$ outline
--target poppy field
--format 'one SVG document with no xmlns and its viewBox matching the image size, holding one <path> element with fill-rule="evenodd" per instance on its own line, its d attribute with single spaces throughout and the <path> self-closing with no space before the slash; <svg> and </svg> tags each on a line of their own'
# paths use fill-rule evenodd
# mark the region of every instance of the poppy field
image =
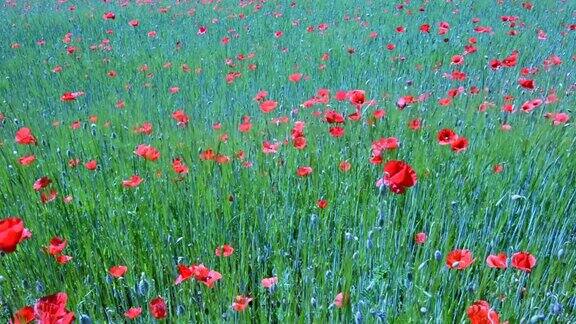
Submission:
<svg viewBox="0 0 576 324">
<path fill-rule="evenodd" d="M 12 323 L 230 322 L 315 323 L 576 323 L 576 132 L 572 122 L 576 105 L 576 1 L 266 1 L 170 0 L 37 1 L 5 0 L 0 9 L 0 321 Z"/>
</svg>

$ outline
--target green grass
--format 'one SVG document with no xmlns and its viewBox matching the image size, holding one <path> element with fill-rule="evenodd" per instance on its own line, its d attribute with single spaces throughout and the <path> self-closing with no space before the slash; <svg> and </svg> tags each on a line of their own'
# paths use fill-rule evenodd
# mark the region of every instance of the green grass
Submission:
<svg viewBox="0 0 576 324">
<path fill-rule="evenodd" d="M 408 5 L 412 16 L 379 1 L 300 1 L 294 9 L 282 1 L 266 2 L 257 13 L 252 5 L 240 8 L 235 1 L 224 1 L 213 11 L 214 4 L 119 5 L 77 1 L 74 13 L 52 1 L 25 9 L 23 4 L 0 7 L 0 112 L 6 116 L 0 127 L 0 218 L 19 215 L 33 235 L 14 252 L 0 257 L 0 303 L 2 320 L 41 297 L 61 291 L 69 294 L 68 308 L 97 322 L 121 322 L 128 307 L 143 306 L 142 322 L 153 321 L 146 306 L 153 297 L 164 296 L 169 306 L 168 322 L 350 322 L 361 318 L 366 322 L 460 322 L 466 319 L 466 308 L 481 298 L 513 324 L 542 314 L 547 322 L 575 322 L 576 199 L 576 133 L 572 123 L 553 127 L 545 112 L 574 112 L 576 32 L 567 30 L 576 7 L 572 2 L 535 3 L 529 12 L 517 0 L 500 6 L 494 1 L 451 3 L 431 1 L 423 14 L 418 12 L 419 3 Z M 327 109 L 322 104 L 290 113 L 319 89 L 342 90 L 361 89 L 378 104 L 364 108 L 361 122 L 345 121 L 345 137 L 330 138 L 327 122 L 312 113 Z M 390 136 L 398 138 L 402 146 L 383 155 L 384 160 L 401 159 L 413 166 L 419 181 L 402 196 L 374 187 L 383 167 L 369 164 L 371 141 Z M 530 274 L 513 269 L 497 270 L 486 267 L 486 256 L 500 252 L 530 251 L 538 261 Z M 224 276 L 212 290 L 193 280 L 174 286 L 178 264 L 202 263 Z M 287 139 L 296 120 L 304 121 L 308 146 L 302 152 L 284 144 L 275 155 L 264 155 L 261 142 Z M 540 107 L 531 113 L 500 113 L 504 95 L 512 95 L 518 111 L 525 100 L 544 97 L 555 88 L 560 102 Z M 469 75 L 464 82 L 446 80 L 441 75 L 452 72 L 451 55 L 461 54 L 470 37 L 476 37 L 478 52 L 465 56 L 465 64 L 456 68 Z M 436 142 L 437 131 L 449 127 L 470 140 L 467 151 L 457 154 Z M 477 261 L 464 271 L 449 270 L 444 262 L 447 253 L 456 248 L 469 248 Z M 74 258 L 67 265 L 60 265 L 43 250 L 53 236 L 61 236 L 70 242 L 64 253 Z M 54 201 L 44 205 L 31 185 L 42 176 L 50 177 L 60 196 Z M 539 67 L 532 93 L 517 86 L 521 67 Z M 517 67 L 492 71 L 487 64 L 493 58 L 503 59 L 514 50 L 520 51 Z M 274 112 L 263 115 L 253 97 L 262 89 L 280 104 Z M 133 154 L 136 145 L 151 144 L 162 152 L 158 162 L 145 161 Z M 21 126 L 29 127 L 38 139 L 38 146 L 16 145 L 14 135 Z M 399 111 L 395 105 L 397 97 L 430 93 L 430 99 Z M 231 158 L 229 165 L 199 160 L 200 151 L 210 148 Z M 501 15 L 516 15 L 526 24 L 515 37 L 508 36 L 509 25 L 500 21 Z M 448 107 L 440 107 L 436 101 L 458 85 L 467 89 Z M 236 294 L 255 298 L 244 313 L 236 313 L 230 307 Z M 181 182 L 170 167 L 174 157 L 180 157 L 191 169 Z M 124 264 L 129 270 L 123 279 L 106 279 L 109 266 Z M 170 114 L 183 108 L 191 118 L 188 127 L 178 127 Z M 123 189 L 121 183 L 136 173 L 146 180 L 137 189 Z M 155 126 L 152 136 L 136 135 L 132 129 L 146 120 Z M 339 309 L 330 305 L 339 291 L 351 294 L 348 306 Z M 230 258 L 215 257 L 214 249 L 225 242 L 236 249 Z M 275 275 L 280 281 L 272 293 L 260 286 L 260 279 Z M 330 107 L 346 115 L 355 111 L 349 103 L 330 100 Z M 69 56 L 62 38 L 69 31 L 79 51 Z M 252 132 L 240 133 L 237 129 L 243 115 L 252 116 Z M 65 91 L 83 91 L 87 94 L 70 103 L 59 100 Z M 367 121 L 377 107 L 387 110 L 386 117 L 372 125 Z M 547 70 L 541 62 L 554 53 L 564 62 Z M 17 163 L 20 156 L 35 153 L 37 161 L 27 168 Z M 330 24 L 324 34 L 306 32 L 307 25 Z M 242 149 L 254 167 L 246 169 L 234 155 Z M 311 177 L 298 178 L 296 168 L 305 165 L 314 168 Z M 113 51 L 88 49 L 108 37 Z M 412 118 L 422 118 L 423 128 L 415 132 L 406 126 Z M 423 231 L 429 235 L 425 245 L 414 245 L 414 234 Z M 446 36 L 437 36 L 438 22 L 447 21 L 451 28 Z M 87 171 L 81 164 L 95 158 L 100 165 L 96 172 Z M 294 84 L 287 79 L 295 71 L 311 77 Z M 476 34 L 475 25 L 492 26 L 495 34 Z M 231 84 L 226 84 L 225 75 L 234 70 L 243 74 Z M 337 165 L 347 159 L 353 166 L 349 173 L 340 172 Z M 289 115 L 290 123 L 275 125 L 270 118 Z M 430 35 L 420 33 L 417 28 L 425 22 L 433 27 Z M 484 113 L 477 111 L 483 101 L 496 103 Z M 117 13 L 114 22 L 101 19 L 105 11 Z M 67 166 L 71 157 L 83 161 L 76 169 Z M 548 33 L 546 42 L 536 39 L 538 28 Z M 237 61 L 237 54 L 255 53 L 255 58 Z M 495 163 L 504 164 L 504 172 L 496 174 L 491 171 Z M 315 206 L 321 197 L 330 203 L 325 210 Z M 199 25 L 208 26 L 206 36 L 195 35 Z M 499 130 L 504 121 L 512 125 L 510 133 Z M 71 130 L 70 123 L 81 119 L 81 129 Z M 563 305 L 560 313 L 550 311 L 555 302 Z M 61 201 L 66 194 L 75 197 L 70 205 Z M 140 19 L 137 29 L 127 25 L 131 19 Z M 469 86 L 477 86 L 482 92 L 471 96 Z M 400 24 L 408 30 L 401 35 L 393 30 Z M 225 66 L 226 57 L 234 59 L 235 68 Z M 181 87 L 178 95 L 167 92 L 171 86 Z M 219 43 L 223 36 L 231 37 L 227 47 Z M 127 105 L 122 111 L 114 105 L 122 99 Z M 171 6 L 167 14 L 157 12 L 160 6 Z M 94 126 L 87 120 L 92 114 L 99 117 Z M 180 65 L 187 64 L 193 71 L 184 74 Z M 225 144 L 218 140 L 224 132 L 230 136 Z M 119 73 L 115 79 L 105 75 L 112 69 Z M 156 30 L 158 38 L 147 38 L 149 30 Z M 222 122 L 222 130 L 212 130 L 214 122 Z M 142 64 L 148 64 L 148 73 L 137 71 Z M 285 32 L 279 40 L 273 37 L 276 30 Z M 50 72 L 57 65 L 64 67 L 61 73 Z M 393 52 L 386 49 L 388 42 L 397 45 Z M 330 53 L 329 61 L 320 61 L 323 53 Z M 371 31 L 379 32 L 378 38 L 370 40 Z M 189 8 L 197 8 L 194 16 L 187 15 Z M 43 37 L 46 46 L 35 45 Z"/>
</svg>

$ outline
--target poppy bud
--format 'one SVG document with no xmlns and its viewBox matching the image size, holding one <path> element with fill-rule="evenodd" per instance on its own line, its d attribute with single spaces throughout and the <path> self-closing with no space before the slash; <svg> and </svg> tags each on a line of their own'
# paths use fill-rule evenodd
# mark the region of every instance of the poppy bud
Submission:
<svg viewBox="0 0 576 324">
<path fill-rule="evenodd" d="M 148 295 L 147 294 L 149 290 L 149 283 L 144 277 L 144 273 L 142 273 L 141 278 L 137 286 L 137 292 L 142 296 Z"/>
<path fill-rule="evenodd" d="M 554 302 L 550 307 L 550 311 L 553 315 L 557 315 L 561 314 L 563 309 L 561 304 L 557 302 Z"/>
<path fill-rule="evenodd" d="M 37 281 L 36 284 L 36 290 L 38 293 L 42 293 L 44 290 L 45 289 L 43 284 L 41 283 L 43 282 Z"/>
<path fill-rule="evenodd" d="M 92 324 L 92 321 L 90 317 L 84 314 L 82 314 L 79 319 L 80 323 L 81 324 Z"/>
<path fill-rule="evenodd" d="M 357 324 L 362 324 L 363 322 L 363 318 L 361 313 L 360 310 L 358 310 L 355 315 L 354 323 Z"/>
<path fill-rule="evenodd" d="M 179 316 L 183 315 L 185 312 L 185 307 L 181 304 L 179 304 L 176 309 L 176 315 Z"/>
<path fill-rule="evenodd" d="M 421 307 L 420 310 L 421 313 L 424 314 L 428 312 L 426 311 L 428 311 L 426 307 Z"/>
</svg>

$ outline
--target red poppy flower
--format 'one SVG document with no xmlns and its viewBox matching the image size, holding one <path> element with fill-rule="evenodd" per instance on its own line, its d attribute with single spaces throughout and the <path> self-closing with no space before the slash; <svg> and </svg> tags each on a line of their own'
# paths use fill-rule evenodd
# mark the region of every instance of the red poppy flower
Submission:
<svg viewBox="0 0 576 324">
<path fill-rule="evenodd" d="M 347 161 L 341 161 L 339 165 L 339 170 L 342 172 L 348 172 L 351 168 L 351 163 Z"/>
<path fill-rule="evenodd" d="M 344 128 L 340 127 L 331 127 L 329 130 L 330 133 L 332 137 L 337 138 L 344 136 L 345 132 Z"/>
<path fill-rule="evenodd" d="M 117 278 L 123 277 L 125 273 L 126 273 L 128 269 L 127 266 L 119 265 L 117 266 L 113 266 L 109 268 L 108 272 L 112 277 Z"/>
<path fill-rule="evenodd" d="M 180 175 L 187 174 L 189 171 L 189 169 L 180 158 L 175 158 L 172 163 L 172 167 L 175 173 L 180 174 Z"/>
<path fill-rule="evenodd" d="M 262 102 L 260 105 L 260 110 L 264 113 L 269 113 L 273 111 L 277 106 L 278 105 L 276 101 L 270 100 L 269 100 Z"/>
<path fill-rule="evenodd" d="M 36 159 L 37 158 L 33 155 L 27 155 L 29 156 L 24 156 L 19 158 L 18 161 L 21 165 L 26 166 L 31 165 Z"/>
<path fill-rule="evenodd" d="M 15 137 L 15 141 L 19 144 L 23 145 L 27 145 L 36 144 L 36 139 L 29 128 L 25 127 L 21 127 L 16 133 Z"/>
<path fill-rule="evenodd" d="M 177 123 L 178 126 L 185 126 L 188 124 L 189 120 L 189 116 L 182 110 L 178 110 L 174 112 L 173 111 L 172 117 Z"/>
<path fill-rule="evenodd" d="M 235 311 L 239 312 L 243 311 L 247 308 L 249 304 L 253 299 L 249 297 L 238 295 L 240 296 L 236 296 L 232 305 L 232 307 Z"/>
<path fill-rule="evenodd" d="M 511 259 L 511 264 L 514 268 L 527 272 L 531 272 L 532 268 L 536 265 L 536 259 L 534 256 L 527 252 L 518 252 L 514 254 L 513 255 Z"/>
<path fill-rule="evenodd" d="M 230 157 L 228 156 L 219 154 L 215 157 L 215 161 L 220 164 L 225 164 L 230 162 Z"/>
<path fill-rule="evenodd" d="M 394 150 L 398 148 L 400 143 L 399 142 L 397 138 L 393 137 L 390 137 L 386 138 L 382 138 L 378 140 L 373 142 L 371 146 L 373 156 L 378 156 L 380 155 L 382 151 L 389 150 Z"/>
<path fill-rule="evenodd" d="M 335 99 L 338 101 L 343 101 L 350 97 L 349 96 L 348 92 L 347 92 L 343 90 L 338 90 L 335 95 Z"/>
<path fill-rule="evenodd" d="M 143 144 L 139 144 L 136 148 L 134 152 L 136 155 L 146 159 L 144 160 L 155 161 L 160 157 L 160 152 L 155 148 L 149 145 Z"/>
<path fill-rule="evenodd" d="M 317 202 L 317 207 L 321 209 L 324 209 L 328 207 L 328 201 L 324 199 L 319 199 Z"/>
<path fill-rule="evenodd" d="M 414 238 L 415 243 L 420 245 L 425 243 L 427 239 L 427 237 L 426 233 L 422 232 L 420 232 L 416 234 Z"/>
<path fill-rule="evenodd" d="M 138 134 L 143 134 L 148 135 L 152 134 L 153 130 L 153 127 L 151 123 L 147 122 L 144 123 L 134 129 L 134 131 Z"/>
<path fill-rule="evenodd" d="M 127 310 L 124 314 L 125 317 L 132 320 L 140 316 L 142 312 L 142 308 L 140 307 L 131 307 L 131 308 Z"/>
<path fill-rule="evenodd" d="M 260 90 L 253 99 L 259 102 L 263 100 L 268 96 L 268 92 L 264 90 Z"/>
<path fill-rule="evenodd" d="M 565 124 L 570 120 L 570 115 L 566 113 L 562 112 L 558 113 L 553 113 L 550 115 L 550 119 L 552 119 L 552 124 L 555 126 L 557 126 Z"/>
<path fill-rule="evenodd" d="M 174 284 L 177 285 L 193 277 L 195 279 L 201 282 L 207 286 L 207 287 L 212 288 L 215 282 L 216 282 L 222 278 L 221 274 L 219 272 L 209 269 L 202 264 L 198 265 L 193 265 L 189 267 L 181 264 L 178 267 L 179 276 L 176 279 Z"/>
<path fill-rule="evenodd" d="M 415 172 L 410 165 L 403 161 L 395 160 L 390 160 L 384 167 L 384 176 L 382 179 L 382 185 L 385 185 L 390 188 L 391 191 L 397 194 L 401 194 L 405 192 L 406 189 L 415 185 L 417 181 L 417 177 Z"/>
<path fill-rule="evenodd" d="M 79 97 L 85 95 L 85 93 L 81 91 L 76 91 L 78 92 L 65 92 L 61 97 L 61 101 L 63 101 L 67 102 L 76 100 Z M 74 49 L 74 47 L 69 47 L 69 49 Z"/>
<path fill-rule="evenodd" d="M 444 97 L 446 98 L 442 98 L 438 100 L 438 104 L 441 106 L 447 106 L 451 104 L 452 102 L 452 98 L 450 97 Z"/>
<path fill-rule="evenodd" d="M 139 186 L 143 181 L 143 180 L 140 176 L 136 175 L 131 176 L 128 180 L 124 180 L 122 183 L 123 187 L 126 188 L 134 188 Z"/>
<path fill-rule="evenodd" d="M 44 192 L 43 191 L 40 195 L 40 199 L 43 204 L 45 204 L 53 201 L 57 198 L 58 194 L 59 193 L 55 190 L 50 190 L 48 193 Z"/>
<path fill-rule="evenodd" d="M 456 269 L 461 270 L 466 268 L 470 266 L 474 262 L 472 252 L 468 250 L 464 249 L 457 249 L 452 251 L 447 255 L 446 262 L 447 267 L 451 269 Z"/>
<path fill-rule="evenodd" d="M 107 12 L 103 14 L 103 19 L 106 20 L 114 20 L 115 18 L 115 13 L 113 12 Z"/>
<path fill-rule="evenodd" d="M 47 323 L 70 324 L 75 320 L 74 312 L 71 312 L 66 309 L 68 298 L 67 294 L 63 292 L 60 292 L 53 295 L 42 297 L 36 303 L 34 307 L 34 315 L 36 320 L 40 323 Z"/>
<path fill-rule="evenodd" d="M 178 270 L 179 274 L 175 281 L 174 285 L 178 285 L 184 281 L 185 281 L 193 277 L 194 274 L 193 267 L 194 266 L 188 267 L 182 264 L 178 264 Z"/>
<path fill-rule="evenodd" d="M 503 172 L 504 170 L 504 166 L 501 164 L 495 164 L 493 167 L 493 172 L 497 174 Z"/>
<path fill-rule="evenodd" d="M 163 319 L 167 317 L 167 306 L 163 298 L 159 296 L 153 299 L 149 302 L 149 310 L 151 315 L 156 319 Z"/>
<path fill-rule="evenodd" d="M 471 324 L 499 324 L 500 322 L 499 315 L 496 311 L 492 310 L 487 302 L 483 300 L 478 300 L 472 305 L 467 309 L 467 314 Z"/>
<path fill-rule="evenodd" d="M 45 176 L 36 180 L 33 185 L 33 189 L 36 191 L 39 191 L 44 188 L 51 184 L 53 182 L 46 176 Z"/>
<path fill-rule="evenodd" d="M 302 73 L 296 73 L 292 74 L 288 77 L 289 81 L 294 82 L 294 83 L 298 82 L 302 79 L 303 75 Z"/>
<path fill-rule="evenodd" d="M 298 136 L 293 139 L 292 143 L 295 149 L 301 150 L 304 149 L 307 145 L 307 141 L 305 137 L 303 136 Z"/>
<path fill-rule="evenodd" d="M 205 161 L 209 160 L 213 160 L 217 157 L 216 156 L 215 152 L 211 149 L 207 149 L 207 150 L 201 152 L 200 155 L 200 159 Z"/>
<path fill-rule="evenodd" d="M 14 313 L 10 321 L 9 320 L 9 324 L 24 324 L 31 323 L 35 318 L 34 312 L 34 308 L 30 306 L 26 306 L 16 311 L 18 312 Z"/>
<path fill-rule="evenodd" d="M 97 166 L 97 161 L 93 160 L 87 161 L 84 165 L 86 169 L 92 171 L 96 170 Z"/>
<path fill-rule="evenodd" d="M 527 113 L 531 112 L 535 109 L 542 105 L 543 101 L 543 100 L 538 98 L 536 99 L 530 100 L 523 103 L 521 107 L 522 111 Z"/>
<path fill-rule="evenodd" d="M 57 262 L 58 263 L 62 265 L 66 264 L 73 259 L 71 258 L 73 257 L 66 255 L 59 255 L 55 257 Z"/>
<path fill-rule="evenodd" d="M 345 120 L 343 116 L 339 113 L 333 110 L 327 110 L 325 114 L 325 121 L 331 124 L 338 123 L 344 123 Z"/>
<path fill-rule="evenodd" d="M 278 281 L 278 278 L 276 277 L 272 277 L 268 278 L 265 278 L 261 280 L 261 284 L 264 288 L 269 289 L 276 285 Z"/>
<path fill-rule="evenodd" d="M 515 51 L 509 55 L 509 56 L 502 60 L 502 65 L 505 67 L 513 67 L 517 64 L 518 52 L 516 51 Z"/>
<path fill-rule="evenodd" d="M 408 124 L 409 128 L 415 131 L 420 129 L 422 123 L 420 119 L 416 118 L 411 120 L 410 120 Z"/>
<path fill-rule="evenodd" d="M 55 256 L 61 254 L 64 249 L 65 249 L 67 245 L 67 241 L 61 237 L 55 236 L 50 241 L 49 245 L 45 248 L 46 252 L 50 254 Z"/>
<path fill-rule="evenodd" d="M 262 152 L 265 154 L 272 154 L 277 153 L 278 147 L 282 144 L 278 143 L 271 143 L 267 141 L 264 141 L 262 144 Z"/>
<path fill-rule="evenodd" d="M 351 103 L 356 106 L 359 106 L 363 105 L 366 99 L 365 96 L 365 91 L 361 90 L 353 90 L 349 92 L 348 96 Z"/>
<path fill-rule="evenodd" d="M 15 217 L 11 217 L 0 220 L 0 251 L 7 253 L 11 253 L 15 251 L 18 244 L 22 241 L 25 230 L 23 221 L 19 218 Z"/>
<path fill-rule="evenodd" d="M 494 59 L 490 61 L 489 64 L 492 70 L 496 70 L 502 67 L 502 65 L 501 61 L 497 60 L 498 59 Z"/>
<path fill-rule="evenodd" d="M 305 166 L 300 166 L 302 167 L 298 167 L 296 174 L 300 177 L 305 177 L 311 174 L 312 174 L 313 170 L 311 167 Z"/>
<path fill-rule="evenodd" d="M 458 138 L 454 140 L 450 143 L 452 151 L 458 153 L 466 150 L 468 146 L 468 140 L 464 137 L 458 137 Z"/>
<path fill-rule="evenodd" d="M 219 272 L 209 269 L 202 264 L 196 266 L 192 266 L 192 269 L 194 274 L 194 278 L 199 281 L 206 285 L 207 287 L 212 288 L 214 284 L 215 283 L 222 278 L 221 274 Z"/>
<path fill-rule="evenodd" d="M 378 109 L 373 112 L 373 114 L 374 118 L 379 119 L 381 119 L 385 117 L 386 115 L 386 111 L 382 109 Z"/>
<path fill-rule="evenodd" d="M 348 300 L 349 297 L 348 294 L 346 294 L 341 292 L 337 294 L 333 302 L 334 306 L 335 306 L 338 308 L 343 308 L 346 304 Z"/>
<path fill-rule="evenodd" d="M 234 249 L 232 246 L 225 244 L 221 246 L 216 248 L 215 253 L 215 255 L 220 257 L 221 256 L 228 257 L 232 255 L 234 251 Z"/>
<path fill-rule="evenodd" d="M 528 79 L 524 79 L 522 78 L 518 80 L 519 85 L 523 88 L 533 90 L 535 86 L 534 81 L 535 80 Z"/>
<path fill-rule="evenodd" d="M 441 145 L 448 145 L 458 138 L 458 137 L 455 132 L 451 129 L 446 128 L 441 130 L 440 130 L 437 135 L 438 143 Z"/>
<path fill-rule="evenodd" d="M 497 255 L 489 255 L 486 260 L 488 267 L 493 268 L 503 269 L 507 268 L 507 254 L 502 252 Z"/>
</svg>

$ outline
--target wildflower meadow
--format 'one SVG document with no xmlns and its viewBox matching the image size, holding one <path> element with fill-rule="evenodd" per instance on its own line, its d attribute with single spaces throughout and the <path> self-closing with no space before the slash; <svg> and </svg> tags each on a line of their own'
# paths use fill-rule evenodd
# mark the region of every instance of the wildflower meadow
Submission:
<svg viewBox="0 0 576 324">
<path fill-rule="evenodd" d="M 576 105 L 576 0 L 358 0 L 286 0 L 4 0 L 0 7 L 0 322 L 7 323 L 357 323 L 576 323 L 576 132 L 573 122 Z"/>
</svg>

